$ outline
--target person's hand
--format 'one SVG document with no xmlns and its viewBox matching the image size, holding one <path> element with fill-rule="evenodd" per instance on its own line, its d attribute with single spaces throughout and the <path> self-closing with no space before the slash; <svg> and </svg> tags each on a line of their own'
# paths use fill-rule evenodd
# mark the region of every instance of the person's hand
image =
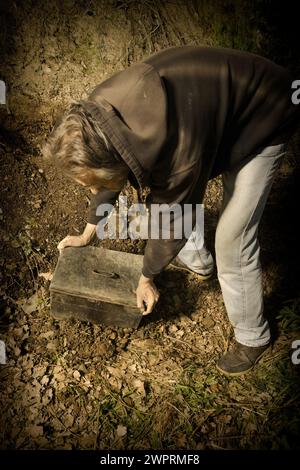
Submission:
<svg viewBox="0 0 300 470">
<path fill-rule="evenodd" d="M 62 240 L 61 240 L 57 246 L 58 249 L 60 253 L 61 253 L 64 248 L 70 246 L 76 247 L 85 246 L 88 244 L 88 240 L 83 235 L 75 236 L 68 235 Z"/>
<path fill-rule="evenodd" d="M 160 295 L 152 279 L 147 278 L 141 274 L 136 292 L 137 306 L 141 311 L 145 315 L 151 313 L 158 300 Z"/>
</svg>

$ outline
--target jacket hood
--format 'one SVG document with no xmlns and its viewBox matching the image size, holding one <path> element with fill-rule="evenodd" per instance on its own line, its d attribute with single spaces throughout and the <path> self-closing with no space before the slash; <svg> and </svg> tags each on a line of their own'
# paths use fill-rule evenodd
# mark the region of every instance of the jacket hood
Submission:
<svg viewBox="0 0 300 470">
<path fill-rule="evenodd" d="M 141 187 L 145 187 L 149 182 L 149 176 L 167 136 L 167 109 L 165 89 L 160 77 L 150 64 L 138 63 L 123 71 L 119 72 L 103 82 L 95 88 L 86 100 L 81 101 L 93 118 L 97 120 L 100 127 L 110 140 L 112 144 L 132 171 Z"/>
</svg>

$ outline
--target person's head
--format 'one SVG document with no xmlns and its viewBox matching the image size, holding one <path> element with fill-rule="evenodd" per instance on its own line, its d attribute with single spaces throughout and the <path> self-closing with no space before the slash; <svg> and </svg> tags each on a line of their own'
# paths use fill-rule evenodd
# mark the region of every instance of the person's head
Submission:
<svg viewBox="0 0 300 470">
<path fill-rule="evenodd" d="M 43 148 L 43 153 L 45 157 L 54 162 L 55 165 L 60 168 L 66 176 L 87 187 L 94 193 L 102 188 L 116 190 L 121 190 L 127 179 L 129 168 L 117 154 L 115 150 L 101 130 L 97 123 L 87 111 L 82 103 L 74 102 L 68 108 L 55 125 L 48 139 Z"/>
</svg>

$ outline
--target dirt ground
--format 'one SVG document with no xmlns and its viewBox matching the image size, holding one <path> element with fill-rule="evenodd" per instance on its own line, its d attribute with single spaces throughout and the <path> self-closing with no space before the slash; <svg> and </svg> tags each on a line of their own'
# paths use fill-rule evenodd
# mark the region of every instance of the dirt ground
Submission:
<svg viewBox="0 0 300 470">
<path fill-rule="evenodd" d="M 299 194 L 299 170 L 300 132 L 296 133 L 289 144 L 288 153 L 278 172 L 260 228 L 260 234 L 266 310 L 273 332 L 274 342 L 272 350 L 252 372 L 241 378 L 227 378 L 217 372 L 214 361 L 228 348 L 232 336 L 217 278 L 202 284 L 195 275 L 175 270 L 164 271 L 156 281 L 162 296 L 154 313 L 144 319 L 137 330 L 111 328 L 85 323 L 53 320 L 49 310 L 49 274 L 53 273 L 58 258 L 57 243 L 68 233 L 77 234 L 83 229 L 90 196 L 84 189 L 68 181 L 42 158 L 41 147 L 57 115 L 70 100 L 84 97 L 89 90 L 107 76 L 164 47 L 179 44 L 203 44 L 239 47 L 260 53 L 271 41 L 271 32 L 264 30 L 262 20 L 251 7 L 251 2 L 234 3 L 216 2 L 217 8 L 212 8 L 212 2 L 167 2 L 77 1 L 70 0 L 63 2 L 15 1 L 8 6 L 2 5 L 1 36 L 4 53 L 1 73 L 8 86 L 8 107 L 1 107 L 0 166 L 0 232 L 1 242 L 0 265 L 0 338 L 6 344 L 7 364 L 0 366 L 0 449 L 230 449 L 299 448 L 300 423 L 299 406 L 299 369 L 291 363 L 292 341 L 300 338 L 299 256 L 297 222 Z M 214 250 L 214 234 L 222 192 L 221 179 L 217 178 L 209 183 L 205 201 L 205 223 L 208 247 Z M 144 241 L 102 241 L 101 246 L 143 254 Z M 132 190 L 128 185 L 124 193 L 132 198 Z"/>
</svg>

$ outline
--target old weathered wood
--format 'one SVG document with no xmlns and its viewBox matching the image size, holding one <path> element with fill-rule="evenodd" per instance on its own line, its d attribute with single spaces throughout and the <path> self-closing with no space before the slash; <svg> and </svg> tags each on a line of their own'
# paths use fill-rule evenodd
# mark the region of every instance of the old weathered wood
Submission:
<svg viewBox="0 0 300 470">
<path fill-rule="evenodd" d="M 89 247 L 66 247 L 60 256 L 50 285 L 51 311 L 52 316 L 57 319 L 74 319 L 107 325 L 134 328 L 138 327 L 142 315 L 136 304 L 135 290 L 142 270 L 142 256 L 128 253 L 110 250 L 99 247 L 87 246 Z"/>
</svg>

